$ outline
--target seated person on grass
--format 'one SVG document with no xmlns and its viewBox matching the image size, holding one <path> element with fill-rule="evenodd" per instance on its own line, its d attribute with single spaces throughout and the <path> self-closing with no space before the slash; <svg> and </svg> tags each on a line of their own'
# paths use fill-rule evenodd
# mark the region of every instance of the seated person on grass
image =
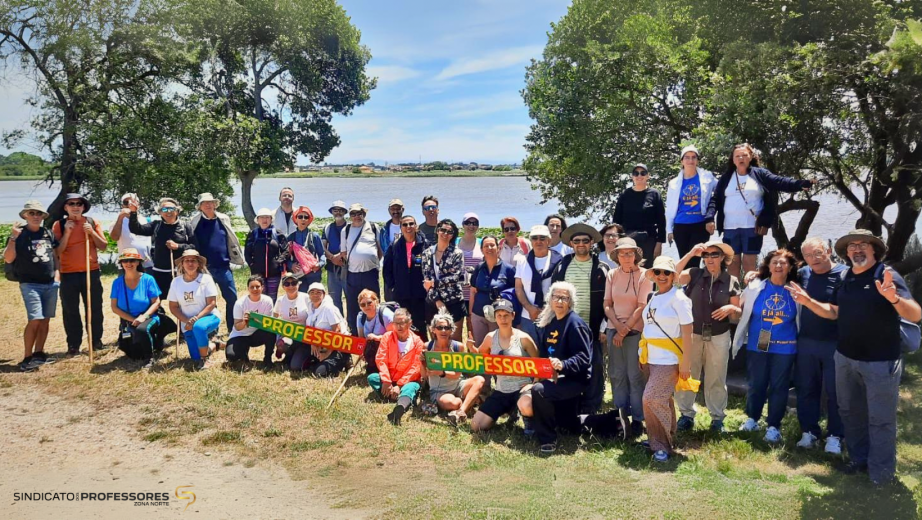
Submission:
<svg viewBox="0 0 922 520">
<path fill-rule="evenodd" d="M 392 412 L 388 414 L 389 421 L 395 425 L 400 425 L 402 417 L 414 402 L 419 392 L 421 375 L 420 356 L 425 347 L 421 339 L 410 330 L 411 318 L 407 310 L 402 308 L 395 310 L 393 325 L 395 330 L 386 332 L 381 338 L 375 361 L 379 372 L 367 375 L 369 386 L 386 399 L 397 403 Z"/>
<path fill-rule="evenodd" d="M 421 372 L 423 377 L 428 377 L 430 402 L 437 406 L 439 410 L 448 411 L 449 421 L 457 424 L 463 422 L 467 419 L 472 407 L 478 402 L 480 392 L 485 383 L 485 377 L 478 375 L 465 379 L 460 372 L 428 370 L 426 366 L 424 354 L 421 353 Z M 433 352 L 463 352 L 463 345 L 458 341 L 451 340 L 456 326 L 453 316 L 443 308 L 433 318 L 430 325 L 430 333 L 434 339 L 428 343 L 426 350 Z"/>
</svg>

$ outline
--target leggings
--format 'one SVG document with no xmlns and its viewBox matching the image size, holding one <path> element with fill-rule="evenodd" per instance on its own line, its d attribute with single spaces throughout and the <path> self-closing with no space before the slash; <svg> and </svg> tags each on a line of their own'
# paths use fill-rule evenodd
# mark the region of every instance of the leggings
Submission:
<svg viewBox="0 0 922 520">
<path fill-rule="evenodd" d="M 129 340 L 119 339 L 119 347 L 125 354 L 129 358 L 135 360 L 146 360 L 151 359 L 154 347 L 162 348 L 162 338 L 159 333 L 159 317 L 156 315 L 144 322 L 140 323 L 138 327 L 134 327 L 124 320 L 120 320 L 124 327 L 125 332 L 130 333 L 131 337 Z"/>
<path fill-rule="evenodd" d="M 220 318 L 213 314 L 209 314 L 197 320 L 193 325 L 192 330 L 182 330 L 189 349 L 190 357 L 194 360 L 200 360 L 201 356 L 199 352 L 199 347 L 207 347 L 209 344 L 209 335 L 217 330 L 220 324 Z"/>
<path fill-rule="evenodd" d="M 399 397 L 401 398 L 406 397 L 412 402 L 414 402 L 420 390 L 420 386 L 419 382 L 412 381 L 407 383 L 400 388 Z M 383 385 L 379 373 L 375 373 L 367 376 L 367 380 L 370 387 L 378 393 L 380 394 Z"/>
<path fill-rule="evenodd" d="M 252 335 L 246 336 L 237 336 L 229 340 L 226 349 L 226 357 L 228 361 L 248 360 L 250 348 L 263 345 L 265 349 L 264 354 L 264 361 L 271 361 L 275 343 L 276 335 L 262 330 L 257 330 Z"/>
</svg>

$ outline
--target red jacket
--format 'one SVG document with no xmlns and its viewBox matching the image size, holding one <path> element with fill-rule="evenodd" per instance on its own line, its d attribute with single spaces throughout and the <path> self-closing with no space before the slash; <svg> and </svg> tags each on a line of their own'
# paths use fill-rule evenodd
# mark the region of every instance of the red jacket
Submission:
<svg viewBox="0 0 922 520">
<path fill-rule="evenodd" d="M 411 331 L 408 340 L 410 347 L 402 357 L 400 353 L 396 331 L 388 331 L 381 338 L 375 361 L 378 368 L 382 383 L 390 383 L 397 386 L 403 386 L 409 382 L 420 381 L 421 375 L 420 356 L 425 347 L 421 339 Z"/>
</svg>

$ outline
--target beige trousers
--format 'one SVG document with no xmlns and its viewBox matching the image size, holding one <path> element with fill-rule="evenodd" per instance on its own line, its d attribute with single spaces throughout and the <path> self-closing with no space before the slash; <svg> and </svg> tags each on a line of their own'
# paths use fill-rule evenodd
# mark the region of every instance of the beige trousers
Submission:
<svg viewBox="0 0 922 520">
<path fill-rule="evenodd" d="M 706 405 L 713 420 L 724 420 L 728 399 L 726 383 L 730 351 L 731 335 L 729 331 L 712 337 L 712 341 L 703 343 L 701 334 L 692 334 L 692 347 L 684 354 L 691 356 L 690 370 L 692 379 L 701 379 L 702 367 L 704 371 L 704 380 L 701 386 L 701 390 L 704 394 Z M 694 407 L 696 393 L 688 391 L 683 391 L 675 393 L 675 398 L 682 416 L 694 418 L 696 413 Z"/>
</svg>

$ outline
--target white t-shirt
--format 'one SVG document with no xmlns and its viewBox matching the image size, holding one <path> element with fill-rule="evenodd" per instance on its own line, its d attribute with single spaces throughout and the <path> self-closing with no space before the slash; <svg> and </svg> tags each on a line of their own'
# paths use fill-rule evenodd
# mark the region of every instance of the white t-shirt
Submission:
<svg viewBox="0 0 922 520">
<path fill-rule="evenodd" d="M 168 301 L 179 303 L 183 314 L 189 317 L 199 314 L 207 305 L 206 298 L 211 297 L 217 297 L 218 293 L 217 287 L 212 277 L 208 274 L 200 273 L 196 279 L 191 282 L 186 282 L 182 276 L 178 276 L 172 280 L 167 298 Z M 220 318 L 220 314 L 215 306 L 211 313 Z"/>
<path fill-rule="evenodd" d="M 373 270 L 379 268 L 379 260 L 377 254 L 377 238 L 374 233 L 371 224 L 366 221 L 361 229 L 357 229 L 350 224 L 344 226 L 341 232 L 341 251 L 346 251 L 348 260 L 348 271 L 354 273 L 361 273 Z"/>
<path fill-rule="evenodd" d="M 642 316 L 644 321 L 643 336 L 649 339 L 660 338 L 665 339 L 664 331 L 672 338 L 679 341 L 681 337 L 681 325 L 687 325 L 693 323 L 692 308 L 691 300 L 681 291 L 674 287 L 669 291 L 663 294 L 655 294 L 643 310 Z M 656 365 L 675 365 L 679 363 L 678 356 L 673 352 L 650 345 L 648 355 L 648 363 Z M 655 324 L 650 317 L 651 310 L 656 322 Z"/>
<path fill-rule="evenodd" d="M 294 323 L 305 324 L 307 319 L 308 311 L 311 303 L 307 294 L 299 292 L 293 300 L 288 298 L 287 294 L 283 292 L 279 295 L 275 304 L 274 311 L 280 319 Z"/>
<path fill-rule="evenodd" d="M 391 239 L 390 243 L 393 244 L 401 235 L 401 224 L 395 224 L 389 221 L 388 226 L 388 233 Z"/>
<path fill-rule="evenodd" d="M 535 293 L 531 291 L 532 275 L 532 270 L 528 263 L 526 256 L 520 256 L 517 261 L 515 278 L 522 280 L 523 289 L 529 302 L 534 305 L 535 299 Z M 535 257 L 535 267 L 540 273 L 547 268 L 551 256 L 549 252 L 548 255 L 542 258 Z M 552 281 L 550 276 L 542 281 L 542 286 L 546 302 L 549 297 L 549 292 Z M 538 316 L 530 316 L 528 309 L 523 309 L 523 316 L 534 321 Z"/>
<path fill-rule="evenodd" d="M 333 304 L 332 300 L 329 296 L 325 296 L 325 299 L 317 309 L 310 305 L 307 316 L 306 325 L 323 330 L 331 330 L 334 325 L 344 323 L 344 318 L 337 308 Z M 341 329 L 340 332 L 347 333 Z"/>
<path fill-rule="evenodd" d="M 398 338 L 398 349 L 401 356 L 405 355 L 407 353 L 409 346 L 409 340 L 405 341 L 400 341 Z"/>
<path fill-rule="evenodd" d="M 273 302 L 269 296 L 263 294 L 258 302 L 253 302 L 248 296 L 238 299 L 235 304 L 233 310 L 233 316 L 234 320 L 243 319 L 246 312 L 261 314 L 267 316 L 271 316 L 273 311 Z M 239 331 L 232 325 L 229 339 L 240 336 L 251 336 L 257 329 L 249 326 Z"/>
<path fill-rule="evenodd" d="M 574 252 L 573 248 L 561 241 L 555 246 L 550 246 L 550 249 L 554 250 L 561 254 L 562 256 L 566 256 Z"/>
<path fill-rule="evenodd" d="M 734 175 L 738 178 L 731 178 L 725 191 L 725 199 L 723 211 L 724 215 L 724 229 L 754 229 L 756 224 L 756 218 L 761 212 L 764 206 L 763 199 L 763 190 L 757 181 L 749 175 L 742 176 Z M 745 196 L 745 202 L 737 187 L 737 179 Z M 751 213 L 750 208 L 755 215 Z"/>
<path fill-rule="evenodd" d="M 133 248 L 137 249 L 141 256 L 145 259 L 143 263 L 143 267 L 148 268 L 154 267 L 150 252 L 151 246 L 151 237 L 135 235 L 130 232 L 129 227 L 129 218 L 122 218 L 121 230 L 121 234 L 117 242 L 117 249 L 120 254 L 125 248 Z M 138 215 L 139 222 L 144 223 L 149 222 L 149 218 Z M 113 232 L 118 221 L 116 221 L 110 230 L 110 234 Z"/>
</svg>

